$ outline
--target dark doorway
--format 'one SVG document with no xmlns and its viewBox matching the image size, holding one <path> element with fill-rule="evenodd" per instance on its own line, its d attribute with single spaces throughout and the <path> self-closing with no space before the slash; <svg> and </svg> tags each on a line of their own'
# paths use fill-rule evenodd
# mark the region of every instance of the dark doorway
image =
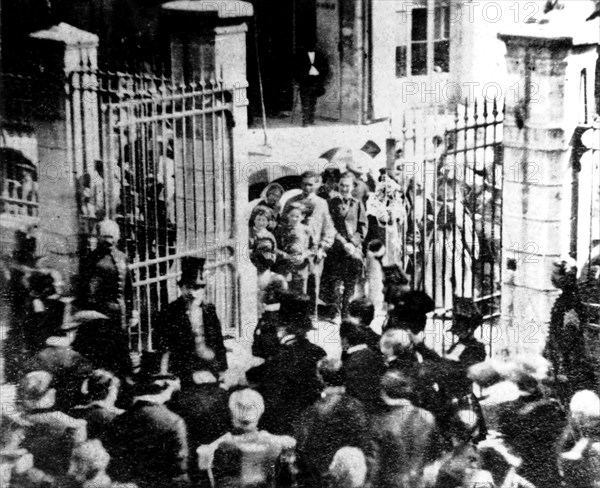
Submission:
<svg viewBox="0 0 600 488">
<path fill-rule="evenodd" d="M 261 107 L 258 66 L 261 71 L 265 109 L 269 117 L 287 115 L 293 109 L 294 101 L 294 72 L 293 59 L 295 50 L 314 42 L 316 30 L 316 0 L 254 0 L 255 15 L 248 37 L 248 68 L 250 115 L 253 120 L 260 118 Z"/>
</svg>

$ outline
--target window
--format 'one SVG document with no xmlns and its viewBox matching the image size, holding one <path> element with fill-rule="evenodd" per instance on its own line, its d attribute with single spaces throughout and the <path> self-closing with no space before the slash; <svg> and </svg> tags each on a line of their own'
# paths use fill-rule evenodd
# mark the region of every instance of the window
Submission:
<svg viewBox="0 0 600 488">
<path fill-rule="evenodd" d="M 399 22 L 397 36 L 396 59 L 396 77 L 400 78 L 408 76 L 423 76 L 433 72 L 444 73 L 449 72 L 450 47 L 450 4 L 448 0 L 420 0 L 402 8 L 398 13 Z"/>
</svg>

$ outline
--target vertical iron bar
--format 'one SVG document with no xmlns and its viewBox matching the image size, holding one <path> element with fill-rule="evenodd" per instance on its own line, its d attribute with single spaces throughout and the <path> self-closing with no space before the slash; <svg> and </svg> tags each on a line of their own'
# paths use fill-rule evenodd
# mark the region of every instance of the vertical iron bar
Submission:
<svg viewBox="0 0 600 488">
<path fill-rule="evenodd" d="M 196 160 L 197 147 L 196 146 L 196 136 L 197 132 L 196 125 L 196 88 L 197 84 L 192 80 L 189 85 L 191 92 L 190 96 L 191 112 L 190 120 L 191 118 L 192 147 L 192 178 L 193 192 L 194 224 L 194 247 L 198 250 L 198 207 L 197 209 L 198 192 Z"/>
</svg>

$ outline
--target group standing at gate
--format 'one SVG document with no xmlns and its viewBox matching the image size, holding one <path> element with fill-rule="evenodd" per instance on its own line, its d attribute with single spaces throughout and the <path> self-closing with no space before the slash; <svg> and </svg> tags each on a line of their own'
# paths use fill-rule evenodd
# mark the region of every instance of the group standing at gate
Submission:
<svg viewBox="0 0 600 488">
<path fill-rule="evenodd" d="M 216 308 L 206 300 L 205 260 L 192 255 L 180 258 L 179 297 L 159 310 L 151 336 L 155 351 L 145 351 L 138 366 L 129 354 L 127 330 L 140 319 L 133 306 L 131 277 L 126 255 L 118 250 L 120 227 L 109 219 L 99 222 L 96 248 L 88 255 L 79 278 L 82 292 L 75 302 L 63 298 L 59 273 L 26 265 L 13 269 L 7 288 L 16 320 L 9 343 L 17 352 L 10 379 L 19 386 L 15 411 L 3 412 L 1 454 L 3 483 L 16 488 L 158 487 L 272 488 L 277 487 L 406 488 L 494 486 L 552 488 L 558 486 L 596 488 L 600 472 L 600 404 L 595 373 L 582 355 L 580 323 L 584 318 L 572 263 L 560 262 L 553 281 L 563 292 L 553 311 L 547 357 L 516 358 L 503 363 L 487 360 L 485 346 L 474 337 L 484 318 L 471 297 L 453 297 L 452 342 L 442 357 L 423 343 L 424 329 L 436 303 L 424 292 L 411 290 L 406 274 L 399 265 L 380 266 L 381 293 L 387 312 L 381 336 L 372 326 L 376 306 L 360 291 L 365 249 L 373 258 L 382 257 L 383 243 L 370 231 L 363 203 L 367 185 L 350 172 L 327 171 L 319 189 L 315 173 L 302 174 L 302 193 L 281 204 L 282 188 L 272 184 L 251 218 L 252 259 L 258 270 L 261 315 L 253 337 L 252 354 L 264 362 L 246 370 L 235 386 L 221 381 L 228 368 L 227 350 Z M 315 307 L 335 318 L 340 311 L 342 318 L 336 337 L 342 347 L 341 358 L 329 357 L 307 334 L 314 328 Z"/>
<path fill-rule="evenodd" d="M 288 282 L 290 291 L 311 296 L 316 305 L 329 306 L 335 316 L 336 309 L 346 315 L 349 301 L 360 293 L 357 289 L 363 275 L 368 221 L 363 199 L 356 196 L 362 182 L 355 174 L 349 171 L 342 173 L 329 171 L 324 176 L 334 185 L 317 187 L 321 175 L 309 171 L 301 175 L 301 193 L 288 199 L 282 208 L 279 202 L 285 190 L 277 182 L 266 187 L 265 196 L 254 209 L 250 218 L 250 239 L 251 255 L 259 274 L 259 298 L 274 275 L 281 275 Z"/>
</svg>

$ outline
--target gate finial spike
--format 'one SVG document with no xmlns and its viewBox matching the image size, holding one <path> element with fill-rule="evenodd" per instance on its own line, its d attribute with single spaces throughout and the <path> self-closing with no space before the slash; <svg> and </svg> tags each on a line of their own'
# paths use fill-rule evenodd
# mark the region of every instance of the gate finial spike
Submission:
<svg viewBox="0 0 600 488">
<path fill-rule="evenodd" d="M 497 100 L 498 99 L 494 98 L 493 105 L 493 109 L 492 113 L 494 117 L 494 119 L 496 118 L 498 114 L 497 105 Z"/>
<path fill-rule="evenodd" d="M 457 102 L 454 109 L 455 122 L 455 126 L 457 126 L 459 121 L 459 103 Z"/>
<path fill-rule="evenodd" d="M 484 97 L 484 103 L 483 114 L 484 120 L 487 120 L 488 114 L 488 102 L 487 98 Z"/>
<path fill-rule="evenodd" d="M 473 115 L 475 124 L 478 118 L 478 101 L 476 97 L 474 100 Z"/>
</svg>

